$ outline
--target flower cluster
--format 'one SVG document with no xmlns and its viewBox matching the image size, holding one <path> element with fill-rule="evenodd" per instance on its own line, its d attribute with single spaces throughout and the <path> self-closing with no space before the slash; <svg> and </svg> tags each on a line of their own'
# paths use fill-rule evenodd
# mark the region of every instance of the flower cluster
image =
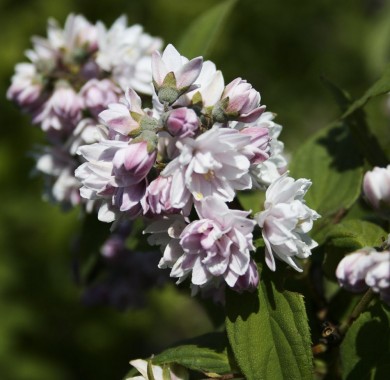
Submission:
<svg viewBox="0 0 390 380">
<path fill-rule="evenodd" d="M 379 252 L 372 248 L 367 247 L 344 257 L 339 264 L 336 271 L 336 276 L 341 286 L 350 291 L 355 292 L 361 292 L 371 288 L 374 292 L 379 293 L 382 300 L 390 305 L 390 251 L 386 250 Z M 390 249 L 390 244 L 386 247 Z M 390 241 L 390 236 L 388 242 Z"/>
<path fill-rule="evenodd" d="M 267 248 L 267 265 L 275 271 L 274 255 L 300 271 L 294 257 L 306 258 L 317 244 L 307 236 L 318 214 L 305 205 L 303 198 L 311 183 L 303 179 L 295 181 L 285 174 L 286 162 L 282 155 L 283 145 L 277 138 L 282 128 L 273 122 L 274 114 L 265 111 L 265 106 L 260 104 L 260 94 L 245 80 L 238 78 L 226 85 L 222 74 L 213 63 L 199 57 L 189 60 L 181 55 L 171 44 L 161 53 L 154 51 L 151 64 L 154 91 L 152 108 L 143 107 L 141 99 L 134 88 L 128 88 L 119 102 L 111 104 L 99 116 L 108 132 L 99 142 L 79 147 L 78 152 L 85 161 L 76 171 L 76 176 L 82 184 L 81 196 L 88 200 L 100 202 L 98 217 L 103 221 L 110 222 L 143 216 L 148 224 L 145 230 L 150 244 L 160 246 L 164 254 L 158 267 L 171 269 L 170 275 L 180 282 L 190 279 L 194 291 L 221 288 L 226 285 L 239 292 L 256 288 L 259 280 L 256 264 L 251 255 L 254 250 L 253 235 L 256 225 L 261 227 Z M 249 212 L 232 206 L 238 191 L 268 188 L 265 210 L 252 219 Z"/>
<path fill-rule="evenodd" d="M 98 121 L 98 114 L 110 104 L 118 102 L 121 93 L 129 86 L 144 94 L 152 95 L 151 76 L 151 54 L 162 45 L 161 40 L 145 34 L 139 24 L 128 28 L 126 19 L 123 15 L 108 29 L 100 22 L 93 24 L 80 15 L 70 14 L 67 19 L 63 30 L 54 19 L 48 23 L 47 38 L 36 37 L 32 39 L 33 49 L 27 51 L 26 55 L 30 62 L 18 64 L 6 96 L 15 102 L 22 110 L 30 115 L 34 124 L 38 124 L 45 133 L 49 143 L 49 147 L 45 147 L 37 155 L 37 169 L 48 177 L 48 197 L 65 205 L 74 205 L 80 203 L 79 189 L 80 184 L 74 175 L 74 170 L 81 163 L 75 152 L 79 146 L 100 140 L 102 131 L 96 128 Z"/>
</svg>

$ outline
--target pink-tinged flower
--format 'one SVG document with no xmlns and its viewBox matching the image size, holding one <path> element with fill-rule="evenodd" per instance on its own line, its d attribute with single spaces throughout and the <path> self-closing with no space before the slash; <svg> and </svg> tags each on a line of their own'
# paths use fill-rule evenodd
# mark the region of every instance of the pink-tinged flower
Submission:
<svg viewBox="0 0 390 380">
<path fill-rule="evenodd" d="M 237 78 L 227 85 L 220 101 L 220 107 L 217 106 L 213 111 L 213 115 L 218 122 L 225 122 L 226 120 L 237 120 L 243 122 L 253 122 L 258 119 L 265 109 L 265 106 L 260 106 L 260 95 L 247 81 L 240 78 Z"/>
<path fill-rule="evenodd" d="M 180 208 L 184 206 L 192 195 L 197 201 L 209 196 L 215 196 L 224 201 L 232 201 L 235 195 L 235 190 L 243 190 L 251 187 L 251 179 L 248 173 L 250 163 L 247 157 L 239 151 L 250 142 L 250 137 L 241 134 L 236 130 L 214 126 L 211 130 L 204 133 L 195 139 L 188 138 L 178 141 L 176 145 L 181 152 L 179 156 L 169 163 L 162 173 L 163 176 L 172 176 L 171 197 L 171 203 L 173 207 Z"/>
<path fill-rule="evenodd" d="M 246 217 L 251 213 L 238 210 L 230 210 L 222 200 L 212 197 L 207 197 L 203 201 L 196 203 L 195 207 L 200 218 L 186 226 L 180 236 L 180 244 L 184 253 L 173 265 L 170 277 L 177 277 L 180 281 L 191 273 L 191 280 L 194 285 L 203 286 L 221 276 L 230 287 L 234 287 L 239 277 L 245 275 L 249 269 L 250 257 L 250 251 L 255 249 L 252 242 L 252 232 L 256 222 Z"/>
<path fill-rule="evenodd" d="M 385 251 L 383 252 L 379 252 L 371 253 L 371 257 L 372 265 L 367 272 L 365 279 L 366 284 L 375 292 L 379 293 L 382 300 L 390 305 L 390 251 Z"/>
<path fill-rule="evenodd" d="M 91 79 L 82 87 L 79 94 L 83 98 L 84 106 L 89 109 L 91 113 L 95 118 L 112 103 L 117 103 L 119 99 L 119 94 L 121 94 L 121 91 L 111 80 L 107 79 L 100 80 L 95 79 Z"/>
<path fill-rule="evenodd" d="M 91 52 L 97 49 L 97 28 L 89 22 L 84 16 L 80 15 L 70 14 L 65 21 L 64 29 L 62 29 L 56 20 L 52 19 L 49 20 L 48 29 L 48 40 L 53 47 L 57 50 L 62 50 L 65 56 L 65 60 L 70 61 L 78 61 L 83 50 L 86 52 Z"/>
<path fill-rule="evenodd" d="M 364 291 L 368 289 L 365 279 L 367 271 L 372 264 L 369 254 L 376 251 L 372 248 L 365 248 L 358 251 L 348 255 L 343 258 L 338 265 L 336 272 L 336 276 L 340 285 L 349 291 L 356 292 L 360 292 Z"/>
<path fill-rule="evenodd" d="M 155 38 L 143 32 L 143 28 L 139 25 L 134 25 L 128 28 L 126 16 L 120 16 L 108 30 L 101 21 L 97 23 L 99 49 L 97 55 L 97 62 L 102 69 L 108 72 L 112 72 L 113 79 L 125 90 L 129 87 L 133 88 L 135 91 L 151 95 L 153 87 L 151 85 L 152 80 L 151 65 L 151 54 L 156 50 L 160 50 L 162 46 L 162 40 L 159 38 Z"/>
<path fill-rule="evenodd" d="M 384 217 L 390 217 L 390 164 L 386 168 L 382 168 L 376 167 L 371 171 L 369 171 L 365 174 L 363 182 L 363 189 L 364 195 L 372 207 L 380 212 Z"/>
<path fill-rule="evenodd" d="M 193 137 L 199 128 L 199 122 L 198 118 L 194 110 L 187 108 L 184 107 L 180 108 L 174 109 L 170 111 L 166 120 L 166 125 L 167 129 L 173 136 L 177 136 L 181 138 L 188 137 Z"/>
<path fill-rule="evenodd" d="M 179 98 L 175 104 L 185 106 L 192 104 L 198 104 L 200 102 L 204 110 L 214 106 L 221 98 L 225 87 L 223 75 L 220 70 L 216 70 L 216 67 L 214 63 L 210 61 L 205 61 L 202 66 L 202 68 L 198 78 L 197 78 L 196 82 L 199 87 L 191 91 L 185 93 Z"/>
<path fill-rule="evenodd" d="M 113 158 L 113 173 L 119 186 L 129 186 L 141 182 L 147 175 L 155 163 L 157 153 L 155 150 L 151 152 L 148 151 L 148 144 L 145 140 L 137 143 L 130 143 L 125 147 L 116 152 Z"/>
<path fill-rule="evenodd" d="M 126 92 L 125 97 L 122 101 L 122 103 L 118 103 L 110 104 L 107 110 L 105 110 L 99 114 L 100 120 L 107 126 L 114 131 L 123 135 L 127 135 L 140 127 L 139 122 L 139 118 L 143 116 L 144 112 L 142 109 L 142 103 L 140 97 L 135 92 L 135 91 L 129 88 Z"/>
<path fill-rule="evenodd" d="M 42 104 L 43 100 L 41 96 L 43 91 L 43 81 L 42 76 L 38 74 L 35 66 L 28 63 L 21 63 L 16 65 L 15 69 L 15 73 L 12 78 L 12 83 L 7 92 L 7 99 L 12 100 L 25 110 L 32 110 Z"/>
<path fill-rule="evenodd" d="M 371 288 L 374 292 L 379 293 L 382 300 L 388 304 L 390 304 L 390 251 L 377 252 L 374 248 L 367 247 L 346 256 L 341 260 L 336 270 L 336 276 L 341 286 L 350 291 L 355 292 L 361 292 Z"/>
<path fill-rule="evenodd" d="M 125 212 L 128 217 L 136 217 L 142 210 L 140 203 L 146 189 L 146 180 L 140 179 L 136 182 L 133 177 L 130 181 L 127 177 L 132 177 L 124 169 L 120 171 L 115 170 L 113 162 L 117 153 L 128 148 L 128 143 L 121 141 L 106 140 L 94 144 L 82 146 L 78 149 L 78 153 L 82 155 L 87 162 L 84 163 L 76 169 L 75 174 L 82 184 L 80 191 L 80 195 L 84 198 L 92 200 L 100 200 L 101 204 L 98 216 L 99 220 L 107 222 L 111 222 L 115 219 L 118 212 Z"/>
<path fill-rule="evenodd" d="M 257 221 L 262 230 L 262 234 L 265 244 L 266 263 L 270 269 L 274 271 L 276 267 L 275 264 L 274 256 L 288 264 L 298 271 L 303 271 L 298 265 L 295 258 L 307 258 L 311 253 L 311 249 L 315 248 L 318 244 L 308 236 L 308 232 L 312 229 L 313 221 L 320 217 L 318 213 L 305 205 L 303 197 L 311 185 L 310 181 L 306 179 L 301 179 L 295 180 L 287 175 L 286 173 L 271 184 L 266 193 L 265 210 L 255 215 Z"/>
<path fill-rule="evenodd" d="M 41 123 L 41 127 L 45 132 L 53 129 L 57 131 L 72 131 L 81 119 L 82 115 L 81 111 L 83 107 L 83 104 L 82 100 L 74 90 L 70 86 L 59 84 L 53 94 L 42 108 L 42 110 L 35 115 L 33 121 L 35 123 Z"/>
<path fill-rule="evenodd" d="M 178 97 L 186 91 L 191 90 L 191 87 L 200 74 L 202 68 L 203 58 L 199 57 L 195 58 L 190 61 L 184 57 L 170 44 L 165 49 L 162 55 L 157 51 L 154 52 L 152 56 L 152 73 L 154 86 L 162 103 L 167 102 L 172 103 L 178 99 Z"/>
<path fill-rule="evenodd" d="M 268 128 L 254 126 L 250 127 L 244 128 L 239 132 L 250 137 L 250 144 L 245 147 L 242 151 L 249 159 L 252 166 L 263 162 L 267 160 L 270 156 L 270 139 L 269 132 Z"/>
<path fill-rule="evenodd" d="M 237 292 L 241 293 L 244 291 L 254 291 L 258 286 L 260 278 L 259 276 L 258 269 L 256 263 L 253 259 L 251 259 L 249 265 L 248 269 L 245 274 L 239 277 L 238 278 L 236 283 L 233 288 Z"/>
<path fill-rule="evenodd" d="M 172 177 L 167 177 L 159 176 L 150 183 L 146 190 L 145 197 L 141 201 L 142 206 L 144 214 L 150 216 L 164 214 L 180 213 L 180 212 L 184 215 L 189 215 L 192 204 L 190 202 L 184 207 L 180 210 L 176 208 L 172 207 L 170 200 L 170 194 L 172 182 Z"/>
<path fill-rule="evenodd" d="M 188 380 L 189 376 L 188 372 L 184 367 L 174 364 L 164 366 L 168 367 L 164 371 L 163 367 L 157 365 L 153 365 L 146 360 L 137 359 L 130 361 L 130 364 L 136 368 L 141 375 L 129 378 L 125 380 L 164 380 L 168 378 L 171 380 Z"/>
</svg>

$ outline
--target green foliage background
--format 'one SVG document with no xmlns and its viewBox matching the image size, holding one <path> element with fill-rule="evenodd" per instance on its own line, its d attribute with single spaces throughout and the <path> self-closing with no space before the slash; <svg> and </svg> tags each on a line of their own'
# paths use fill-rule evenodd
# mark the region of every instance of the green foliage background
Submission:
<svg viewBox="0 0 390 380">
<path fill-rule="evenodd" d="M 41 199 L 42 179 L 30 176 L 35 162 L 29 155 L 35 145 L 44 143 L 40 129 L 31 127 L 28 118 L 4 98 L 15 64 L 24 60 L 23 51 L 29 48 L 31 35 L 46 35 L 46 18 L 55 17 L 62 25 L 69 12 L 82 13 L 91 21 L 102 20 L 109 26 L 120 14 L 127 14 L 130 23 L 141 23 L 147 32 L 163 37 L 166 43 L 179 41 L 182 32 L 197 15 L 218 2 L 210 0 L 110 0 L 63 0 L 58 2 L 43 0 L 0 0 L 0 125 L 1 129 L 0 148 L 0 380 L 120 379 L 127 371 L 129 359 L 151 355 L 179 339 L 189 338 L 212 330 L 213 322 L 196 300 L 188 298 L 185 291 L 171 286 L 150 292 L 146 309 L 122 313 L 104 308 L 86 308 L 80 302 L 81 289 L 72 276 L 72 249 L 80 223 L 78 210 L 66 213 Z M 359 97 L 381 73 L 390 59 L 390 5 L 383 0 L 318 0 L 282 1 L 239 0 L 217 43 L 209 56 L 223 72 L 227 82 L 239 76 L 248 80 L 262 94 L 262 102 L 278 115 L 277 121 L 285 127 L 281 139 L 285 142 L 287 152 L 293 153 L 302 140 L 324 126 L 340 113 L 321 79 L 321 74 L 350 91 L 353 97 Z M 390 146 L 389 120 L 390 116 L 384 98 L 371 102 L 367 111 L 369 120 L 374 120 L 382 147 Z"/>
</svg>

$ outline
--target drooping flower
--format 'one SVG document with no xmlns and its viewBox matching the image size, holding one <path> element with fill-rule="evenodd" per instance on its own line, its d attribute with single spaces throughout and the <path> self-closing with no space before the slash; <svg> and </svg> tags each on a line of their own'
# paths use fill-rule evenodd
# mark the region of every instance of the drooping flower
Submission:
<svg viewBox="0 0 390 380">
<path fill-rule="evenodd" d="M 344 257 L 340 262 L 336 270 L 336 276 L 341 286 L 350 291 L 355 292 L 361 292 L 371 288 L 374 292 L 379 293 L 381 299 L 385 302 L 390 305 L 390 251 L 377 252 L 374 248 L 367 247 Z"/>
<path fill-rule="evenodd" d="M 192 222 L 185 227 L 180 235 L 180 243 L 183 253 L 172 265 L 172 260 L 163 259 L 168 266 L 172 266 L 171 277 L 177 277 L 181 281 L 191 274 L 191 282 L 195 285 L 202 287 L 209 283 L 222 278 L 230 287 L 234 287 L 239 277 L 245 275 L 250 270 L 250 251 L 255 249 L 252 242 L 252 232 L 255 224 L 253 220 L 247 218 L 250 212 L 229 209 L 223 201 L 214 197 L 208 197 L 200 202 L 195 203 L 195 207 L 200 219 Z"/>
<path fill-rule="evenodd" d="M 390 218 L 390 164 L 386 168 L 382 168 L 376 167 L 371 171 L 366 172 L 364 177 L 363 184 L 363 189 L 364 195 L 372 207 L 378 211 L 382 215 L 387 218 Z"/>
<path fill-rule="evenodd" d="M 172 176 L 171 199 L 172 206 L 179 208 L 183 207 L 192 195 L 197 201 L 209 196 L 217 197 L 225 201 L 232 201 L 235 195 L 235 191 L 251 188 L 251 179 L 248 173 L 250 163 L 248 158 L 239 151 L 250 142 L 250 138 L 233 129 L 215 127 L 194 139 L 186 138 L 177 142 L 176 146 L 180 151 L 180 155 L 170 162 L 161 174 L 165 176 Z"/>
<path fill-rule="evenodd" d="M 303 271 L 297 263 L 295 258 L 306 258 L 311 255 L 311 249 L 315 248 L 318 244 L 306 234 L 311 230 L 314 221 L 320 217 L 318 213 L 307 206 L 304 202 L 304 196 L 311 185 L 310 181 L 306 179 L 301 179 L 295 180 L 287 175 L 287 173 L 274 181 L 266 191 L 265 210 L 257 214 L 255 218 L 262 229 L 262 233 L 265 244 L 266 262 L 269 268 L 274 271 L 276 267 L 275 264 L 274 256 L 288 264 L 298 271 Z"/>
</svg>

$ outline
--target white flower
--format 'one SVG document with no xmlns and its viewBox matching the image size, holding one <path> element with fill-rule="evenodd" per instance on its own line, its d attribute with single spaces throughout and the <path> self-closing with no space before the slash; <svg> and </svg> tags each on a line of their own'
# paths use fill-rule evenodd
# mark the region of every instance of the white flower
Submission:
<svg viewBox="0 0 390 380">
<path fill-rule="evenodd" d="M 157 365 L 153 365 L 146 360 L 140 359 L 130 361 L 130 364 L 138 370 L 141 375 L 125 379 L 128 380 L 163 380 L 167 379 L 176 380 L 188 380 L 189 376 L 188 372 L 184 367 L 176 365 L 165 365 L 164 368 Z M 153 378 L 149 377 L 148 373 L 152 372 Z"/>
<path fill-rule="evenodd" d="M 181 280 L 191 273 L 191 280 L 194 285 L 203 286 L 218 278 L 222 277 L 230 287 L 234 287 L 239 277 L 245 275 L 249 269 L 250 257 L 250 251 L 255 249 L 252 242 L 252 231 L 256 223 L 247 217 L 251 211 L 231 210 L 222 200 L 212 197 L 207 197 L 203 201 L 195 203 L 195 207 L 200 219 L 193 222 L 186 226 L 180 236 L 180 244 L 184 252 L 182 256 L 176 261 L 172 268 L 171 277 L 177 277 Z"/>
<path fill-rule="evenodd" d="M 171 206 L 179 208 L 184 206 L 192 195 L 197 201 L 209 196 L 214 196 L 226 201 L 232 201 L 235 195 L 235 191 L 251 188 L 251 179 L 248 173 L 250 163 L 248 158 L 239 151 L 250 142 L 250 137 L 241 134 L 236 130 L 214 126 L 211 130 L 204 133 L 195 139 L 185 138 L 177 142 L 177 147 L 181 152 L 179 156 L 169 163 L 162 173 L 163 176 L 172 176 Z"/>
<path fill-rule="evenodd" d="M 275 269 L 275 263 L 274 256 L 284 261 L 298 271 L 302 271 L 295 261 L 295 257 L 302 258 L 307 258 L 311 253 L 311 249 L 315 248 L 318 244 L 307 235 L 313 225 L 313 221 L 320 217 L 318 213 L 305 205 L 303 198 L 311 184 L 310 180 L 302 179 L 295 180 L 287 175 L 286 173 L 271 184 L 266 193 L 265 210 L 255 215 L 255 217 L 259 225 L 262 229 L 262 233 L 265 244 L 266 262 L 269 268 L 274 271 Z"/>
<path fill-rule="evenodd" d="M 388 165 L 387 168 L 382 168 L 376 167 L 371 171 L 366 172 L 364 177 L 363 184 L 363 191 L 366 198 L 373 208 L 377 210 L 385 217 L 390 218 L 390 165 Z"/>
<path fill-rule="evenodd" d="M 369 286 L 374 292 L 379 293 L 381 299 L 385 302 L 390 305 L 390 251 L 377 252 L 374 248 L 368 247 L 345 256 L 340 262 L 336 270 L 336 276 L 341 286 L 350 291 L 355 292 L 360 292 L 365 291 Z"/>
<path fill-rule="evenodd" d="M 141 25 L 134 25 L 131 27 L 127 27 L 127 20 L 125 15 L 117 19 L 108 31 L 102 22 L 97 22 L 98 34 L 98 41 L 99 49 L 97 57 L 97 63 L 104 71 L 112 71 L 114 78 L 124 90 L 128 87 L 146 94 L 152 94 L 151 56 L 152 52 L 161 48 L 162 43 L 161 39 L 152 37 L 144 33 Z"/>
</svg>

